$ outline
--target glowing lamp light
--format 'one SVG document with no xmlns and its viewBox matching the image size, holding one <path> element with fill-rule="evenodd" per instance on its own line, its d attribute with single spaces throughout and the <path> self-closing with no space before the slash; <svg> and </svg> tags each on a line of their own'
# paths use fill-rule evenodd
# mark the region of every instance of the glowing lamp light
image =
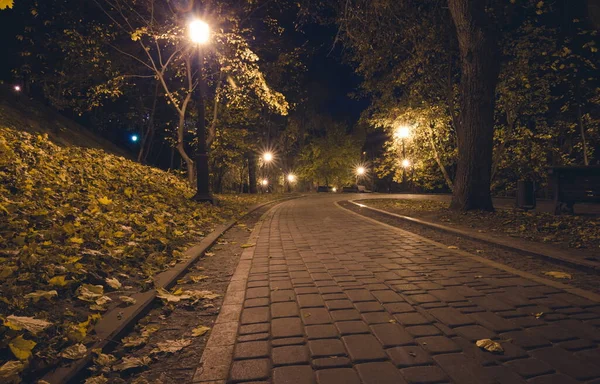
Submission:
<svg viewBox="0 0 600 384">
<path fill-rule="evenodd" d="M 267 186 L 269 183 L 267 179 L 263 179 L 261 182 L 261 183 L 263 186 Z"/>
<path fill-rule="evenodd" d="M 273 159 L 273 154 L 271 152 L 267 152 L 263 154 L 263 160 L 266 162 L 271 162 Z"/>
<path fill-rule="evenodd" d="M 19 92 L 21 91 L 21 87 L 20 85 L 16 85 L 13 87 L 14 91 Z"/>
<path fill-rule="evenodd" d="M 138 135 L 134 135 L 136 134 L 132 135 L 131 136 L 130 138 L 132 142 L 137 142 L 139 138 Z"/>
<path fill-rule="evenodd" d="M 332 190 L 332 192 L 337 192 L 337 188 L 335 187 L 333 187 Z"/>
<path fill-rule="evenodd" d="M 401 139 L 408 138 L 410 135 L 410 127 L 406 126 L 401 126 L 397 128 L 394 134 L 394 136 Z"/>
<path fill-rule="evenodd" d="M 288 182 L 292 183 L 296 181 L 297 178 L 296 175 L 292 174 L 288 174 L 287 178 Z"/>
<path fill-rule="evenodd" d="M 411 166 L 411 164 L 410 160 L 406 159 L 405 158 L 402 162 L 402 166 L 405 168 L 407 168 Z"/>
<path fill-rule="evenodd" d="M 191 41 L 197 44 L 201 44 L 206 43 L 209 39 L 210 33 L 210 29 L 207 23 L 201 20 L 196 20 L 190 21 L 188 28 Z"/>
<path fill-rule="evenodd" d="M 365 167 L 361 166 L 358 166 L 356 170 L 356 174 L 360 176 L 364 175 L 366 172 L 366 171 Z"/>
</svg>

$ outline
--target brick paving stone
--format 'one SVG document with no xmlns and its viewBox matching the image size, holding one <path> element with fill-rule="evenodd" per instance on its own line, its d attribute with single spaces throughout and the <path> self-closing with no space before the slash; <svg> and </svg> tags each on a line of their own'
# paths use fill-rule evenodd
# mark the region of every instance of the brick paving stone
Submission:
<svg viewBox="0 0 600 384">
<path fill-rule="evenodd" d="M 530 353 L 532 356 L 547 363 L 559 372 L 578 380 L 587 380 L 600 377 L 600 364 L 593 365 L 583 361 L 574 355 L 561 348 L 553 347 L 535 350 Z"/>
<path fill-rule="evenodd" d="M 503 318 L 491 312 L 480 312 L 478 313 L 473 313 L 468 315 L 479 324 L 486 328 L 498 333 L 505 332 L 513 331 L 519 329 L 519 327 L 511 321 Z"/>
<path fill-rule="evenodd" d="M 415 343 L 413 337 L 402 327 L 397 324 L 391 323 L 384 324 L 377 324 L 371 326 L 373 333 L 379 341 L 383 346 L 385 348 L 389 347 L 406 345 Z"/>
<path fill-rule="evenodd" d="M 384 308 L 389 312 L 393 314 L 410 312 L 414 312 L 414 307 L 408 303 L 403 302 L 405 303 L 387 303 L 383 304 Z"/>
<path fill-rule="evenodd" d="M 507 367 L 514 371 L 523 377 L 529 378 L 546 374 L 553 373 L 553 368 L 547 364 L 540 360 L 532 358 L 526 359 L 520 359 L 507 362 L 505 365 Z"/>
<path fill-rule="evenodd" d="M 360 302 L 367 301 L 371 301 L 375 300 L 375 298 L 369 291 L 362 289 L 358 290 L 349 290 L 345 291 L 346 294 L 351 301 L 355 303 Z"/>
<path fill-rule="evenodd" d="M 305 325 L 311 325 L 332 323 L 332 320 L 328 310 L 324 308 L 308 308 L 306 309 L 301 309 L 301 318 Z"/>
<path fill-rule="evenodd" d="M 374 301 L 370 302 L 358 302 L 354 304 L 355 308 L 360 312 L 362 313 L 375 312 L 384 311 L 384 307 L 378 302 Z"/>
<path fill-rule="evenodd" d="M 552 342 L 558 342 L 576 339 L 577 337 L 575 333 L 565 328 L 554 325 L 548 325 L 530 329 L 530 332 L 534 334 L 534 335 L 538 335 Z"/>
<path fill-rule="evenodd" d="M 405 326 L 424 325 L 431 324 L 431 322 L 422 315 L 416 312 L 410 312 L 408 313 L 402 313 L 394 315 L 394 316 L 398 322 Z"/>
<path fill-rule="evenodd" d="M 254 298 L 256 299 L 251 299 L 245 300 L 244 305 L 245 308 L 255 307 L 268 306 L 269 304 L 269 299 L 267 298 Z"/>
<path fill-rule="evenodd" d="M 432 358 L 454 382 L 464 384 L 496 384 L 494 378 L 486 374 L 482 366 L 478 364 L 475 360 L 469 358 L 463 354 L 458 353 L 454 354 L 446 354 L 435 356 Z"/>
<path fill-rule="evenodd" d="M 432 354 L 440 354 L 445 353 L 460 352 L 461 348 L 451 339 L 444 336 L 433 336 L 429 337 L 417 338 L 416 341 L 421 347 L 427 351 Z"/>
<path fill-rule="evenodd" d="M 346 351 L 342 343 L 339 339 L 322 339 L 318 340 L 311 340 L 307 343 L 312 356 L 317 357 L 346 356 Z"/>
<path fill-rule="evenodd" d="M 383 291 L 378 291 L 372 292 L 373 296 L 375 296 L 380 303 L 385 303 L 404 302 L 405 300 L 399 295 L 395 292 L 391 290 L 381 290 Z"/>
<path fill-rule="evenodd" d="M 348 336 L 343 336 L 342 339 L 350 357 L 353 362 L 361 362 L 366 361 L 381 360 L 386 358 L 386 355 L 381 345 L 373 335 L 350 335 Z"/>
<path fill-rule="evenodd" d="M 262 323 L 260 324 L 243 325 L 239 327 L 239 334 L 242 335 L 261 333 L 269 332 L 270 327 L 270 323 Z"/>
<path fill-rule="evenodd" d="M 294 289 L 294 290 L 297 295 L 304 294 L 317 294 L 319 293 L 319 289 L 315 287 L 298 287 Z"/>
<path fill-rule="evenodd" d="M 274 338 L 281 338 L 288 337 L 303 336 L 304 333 L 302 324 L 300 318 L 283 318 L 281 319 L 273 319 L 271 323 L 271 333 Z"/>
<path fill-rule="evenodd" d="M 288 338 L 284 338 L 272 339 L 271 343 L 273 347 L 283 346 L 294 345 L 302 345 L 306 343 L 305 339 L 302 337 L 286 337 Z"/>
<path fill-rule="evenodd" d="M 374 362 L 372 363 L 366 363 L 360 364 L 355 367 L 363 384 L 405 384 L 406 382 L 396 367 L 388 362 Z"/>
<path fill-rule="evenodd" d="M 343 293 L 332 293 L 330 294 L 322 294 L 323 299 L 326 301 L 326 307 L 327 305 L 327 301 L 342 300 L 348 300 L 346 295 Z"/>
<path fill-rule="evenodd" d="M 342 322 L 336 322 L 335 325 L 341 335 L 359 334 L 370 333 L 370 329 L 364 322 L 360 321 L 344 321 Z"/>
<path fill-rule="evenodd" d="M 299 316 L 299 311 L 296 303 L 292 302 L 283 302 L 279 303 L 273 303 L 271 307 L 271 318 L 291 317 L 295 317 Z"/>
<path fill-rule="evenodd" d="M 552 344 L 546 339 L 538 335 L 531 333 L 529 329 L 524 331 L 516 331 L 504 333 L 500 335 L 503 339 L 508 340 L 508 339 L 512 340 L 512 343 L 525 349 L 532 349 L 546 347 Z"/>
<path fill-rule="evenodd" d="M 471 341 L 476 341 L 482 339 L 494 339 L 498 337 L 497 334 L 481 326 L 477 325 L 472 325 L 468 326 L 464 326 L 460 327 L 454 329 L 455 332 L 461 336 Z"/>
<path fill-rule="evenodd" d="M 429 365 L 433 363 L 433 361 L 428 353 L 419 346 L 405 346 L 401 347 L 397 347 L 386 349 L 386 351 L 393 363 L 397 366 L 402 368 L 407 367 L 425 365 Z"/>
<path fill-rule="evenodd" d="M 248 324 L 268 322 L 269 320 L 269 307 L 257 307 L 255 308 L 245 308 L 242 312 L 241 320 L 241 324 Z"/>
<path fill-rule="evenodd" d="M 303 364 L 307 364 L 309 361 L 309 355 L 307 347 L 303 345 L 297 345 L 293 346 L 285 346 L 281 347 L 273 348 L 272 353 L 272 361 L 275 366 L 286 365 Z"/>
<path fill-rule="evenodd" d="M 329 300 L 325 302 L 325 306 L 331 311 L 334 310 L 349 309 L 353 309 L 354 307 L 351 301 L 346 299 L 341 299 L 343 300 Z"/>
<path fill-rule="evenodd" d="M 269 295 L 270 291 L 268 287 L 262 287 L 258 288 L 248 288 L 246 291 L 246 298 L 249 299 L 258 298 L 269 297 Z"/>
<path fill-rule="evenodd" d="M 550 375 L 546 375 L 533 378 L 527 381 L 530 384 L 578 384 L 579 382 L 569 377 L 562 374 L 552 374 Z"/>
<path fill-rule="evenodd" d="M 416 367 L 410 367 L 401 369 L 400 371 L 403 376 L 408 383 L 415 384 L 428 384 L 444 382 L 448 382 L 448 377 L 439 367 L 435 366 L 418 366 Z"/>
<path fill-rule="evenodd" d="M 254 341 L 252 342 L 247 342 L 237 343 L 235 347 L 234 355 L 234 359 L 245 359 L 254 358 L 269 357 L 269 341 Z"/>
<path fill-rule="evenodd" d="M 273 384 L 312 384 L 316 383 L 315 376 L 313 371 L 310 366 L 287 366 L 285 367 L 278 367 L 273 370 Z"/>
<path fill-rule="evenodd" d="M 286 279 L 287 280 L 279 281 L 271 281 L 270 286 L 271 290 L 290 290 L 293 288 L 292 285 L 290 281 Z"/>
<path fill-rule="evenodd" d="M 320 294 L 298 294 L 297 297 L 297 301 L 300 308 L 302 308 L 323 307 L 324 303 L 323 299 Z"/>
<path fill-rule="evenodd" d="M 527 382 L 520 376 L 516 373 L 509 369 L 503 366 L 492 366 L 483 368 L 484 372 L 495 379 L 497 384 L 526 384 Z"/>
<path fill-rule="evenodd" d="M 309 340 L 315 339 L 336 338 L 339 336 L 336 328 L 331 324 L 324 324 L 322 325 L 316 325 L 306 326 L 305 329 L 306 334 Z"/>
<path fill-rule="evenodd" d="M 239 342 L 258 341 L 262 340 L 266 340 L 270 337 L 270 333 L 258 333 L 254 334 L 251 334 L 238 336 L 237 341 Z"/>
<path fill-rule="evenodd" d="M 573 340 L 559 343 L 556 345 L 568 351 L 572 352 L 577 351 L 594 348 L 597 345 L 593 342 L 588 340 L 584 340 L 578 339 L 577 340 Z"/>
<path fill-rule="evenodd" d="M 471 325 L 476 322 L 469 316 L 463 314 L 457 310 L 453 308 L 438 308 L 427 311 L 445 325 L 452 328 L 462 326 Z"/>
<path fill-rule="evenodd" d="M 357 310 L 353 309 L 349 309 L 351 310 L 343 310 L 331 311 L 330 313 L 331 319 L 332 317 L 334 321 L 339 321 L 360 320 L 361 318 L 360 314 Z"/>
<path fill-rule="evenodd" d="M 271 294 L 271 302 L 276 302 L 295 301 L 296 299 L 296 295 L 294 291 L 292 290 L 280 290 L 276 291 L 272 291 Z"/>
<path fill-rule="evenodd" d="M 324 358 L 313 359 L 312 364 L 315 369 L 335 368 L 344 367 L 349 367 L 352 365 L 350 359 L 346 358 L 348 357 L 335 356 L 334 357 Z"/>
<path fill-rule="evenodd" d="M 270 375 L 271 371 L 271 365 L 269 359 L 253 359 L 251 360 L 246 360 L 234 361 L 231 367 L 230 374 L 230 380 L 233 382 L 237 382 L 267 379 Z"/>
<path fill-rule="evenodd" d="M 440 329 L 434 326 L 430 325 L 423 325 L 421 326 L 415 326 L 405 327 L 405 330 L 409 333 L 414 337 L 419 337 L 432 336 L 441 335 L 442 333 Z"/>
<path fill-rule="evenodd" d="M 354 370 L 349 368 L 334 368 L 332 369 L 326 369 L 320 370 L 316 372 L 317 382 L 320 384 L 360 384 L 360 380 L 358 376 Z"/>
<path fill-rule="evenodd" d="M 370 324 L 368 325 L 375 324 L 395 322 L 397 322 L 390 315 L 385 312 L 372 312 L 370 313 L 366 313 L 362 314 L 362 317 L 366 323 Z"/>
<path fill-rule="evenodd" d="M 414 294 L 407 297 L 412 301 L 421 304 L 426 303 L 430 303 L 439 302 L 440 300 L 430 294 Z"/>
</svg>

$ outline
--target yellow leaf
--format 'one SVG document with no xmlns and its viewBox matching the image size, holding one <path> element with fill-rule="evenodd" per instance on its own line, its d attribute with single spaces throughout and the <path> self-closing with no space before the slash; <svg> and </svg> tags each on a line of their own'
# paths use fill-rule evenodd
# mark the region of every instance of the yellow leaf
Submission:
<svg viewBox="0 0 600 384">
<path fill-rule="evenodd" d="M 0 10 L 1 10 L 8 8 L 13 8 L 14 2 L 13 0 L 0 0 Z"/>
<path fill-rule="evenodd" d="M 4 322 L 4 325 L 13 330 L 20 330 L 24 329 L 30 332 L 34 335 L 42 331 L 46 328 L 52 325 L 52 323 L 40 319 L 36 319 L 32 317 L 26 317 L 9 315 Z"/>
<path fill-rule="evenodd" d="M 49 284 L 55 286 L 62 286 L 60 287 L 67 285 L 68 282 L 65 280 L 66 276 L 62 275 L 58 276 L 56 276 L 48 280 Z"/>
<path fill-rule="evenodd" d="M 192 282 L 197 283 L 208 278 L 208 276 L 202 275 L 198 275 L 194 276 L 191 276 L 189 277 Z"/>
<path fill-rule="evenodd" d="M 489 352 L 494 353 L 503 353 L 504 351 L 502 347 L 499 343 L 494 341 L 490 339 L 481 339 L 476 342 L 477 347 L 481 348 Z"/>
<path fill-rule="evenodd" d="M 69 242 L 79 244 L 81 244 L 85 241 L 81 238 L 75 237 L 73 237 L 69 239 Z"/>
<path fill-rule="evenodd" d="M 452 250 L 460 249 L 456 246 L 449 246 L 446 248 L 450 249 L 454 249 Z"/>
<path fill-rule="evenodd" d="M 105 196 L 103 197 L 98 199 L 98 202 L 103 205 L 108 205 L 112 203 L 113 201 L 109 199 L 107 199 L 109 198 Z"/>
<path fill-rule="evenodd" d="M 133 190 L 130 188 L 125 188 L 124 193 L 127 197 L 132 197 L 133 193 Z"/>
<path fill-rule="evenodd" d="M 545 275 L 560 279 L 571 279 L 572 277 L 572 275 L 568 273 L 562 272 L 552 271 L 548 271 L 550 272 L 544 272 Z"/>
<path fill-rule="evenodd" d="M 24 339 L 21 335 L 14 339 L 9 343 L 9 347 L 12 352 L 14 356 L 20 360 L 28 360 L 32 356 L 31 352 L 36 345 L 34 341 Z"/>
<path fill-rule="evenodd" d="M 194 337 L 198 337 L 203 335 L 207 333 L 210 329 L 210 327 L 206 327 L 206 326 L 201 325 L 192 330 L 192 334 Z"/>
<path fill-rule="evenodd" d="M 257 244 L 253 243 L 249 243 L 251 244 L 243 244 L 242 243 L 241 248 L 248 248 L 253 247 Z"/>
</svg>

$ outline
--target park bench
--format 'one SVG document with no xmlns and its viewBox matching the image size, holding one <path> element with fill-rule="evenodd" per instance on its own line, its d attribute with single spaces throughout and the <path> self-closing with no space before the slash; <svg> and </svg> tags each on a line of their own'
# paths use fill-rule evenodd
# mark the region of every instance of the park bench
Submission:
<svg viewBox="0 0 600 384">
<path fill-rule="evenodd" d="M 600 203 L 600 166 L 561 166 L 550 168 L 549 172 L 554 198 L 555 214 L 567 213 L 572 214 L 574 213 L 573 207 L 575 203 Z"/>
</svg>

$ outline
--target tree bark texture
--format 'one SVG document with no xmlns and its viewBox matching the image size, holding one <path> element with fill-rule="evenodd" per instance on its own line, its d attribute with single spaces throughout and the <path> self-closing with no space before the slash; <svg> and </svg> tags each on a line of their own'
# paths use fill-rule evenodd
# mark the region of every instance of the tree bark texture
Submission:
<svg viewBox="0 0 600 384">
<path fill-rule="evenodd" d="M 257 173 L 256 175 L 257 167 L 257 163 L 256 154 L 251 151 L 248 155 L 248 164 L 249 186 L 249 194 L 255 194 L 258 192 L 257 187 Z"/>
<path fill-rule="evenodd" d="M 456 29 L 460 52 L 461 68 L 459 125 L 457 129 L 458 145 L 458 164 L 455 178 L 451 208 L 458 210 L 493 210 L 490 191 L 493 141 L 495 90 L 499 73 L 499 57 L 495 33 L 485 12 L 486 0 L 448 0 L 449 7 Z"/>
</svg>

